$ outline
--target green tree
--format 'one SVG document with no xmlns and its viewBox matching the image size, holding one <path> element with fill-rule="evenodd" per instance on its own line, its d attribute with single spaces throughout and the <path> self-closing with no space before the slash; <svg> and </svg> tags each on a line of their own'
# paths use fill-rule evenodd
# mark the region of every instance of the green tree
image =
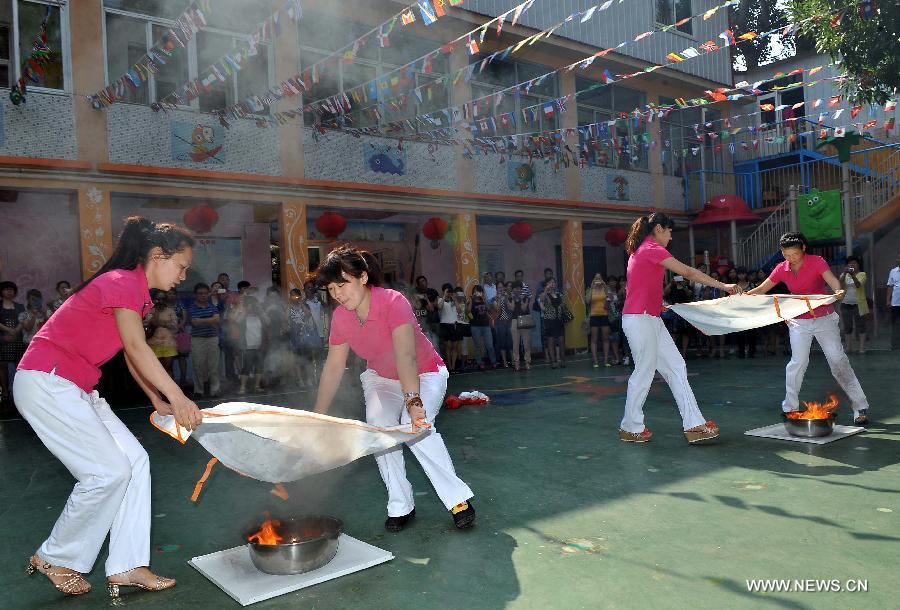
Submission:
<svg viewBox="0 0 900 610">
<path fill-rule="evenodd" d="M 730 6 L 730 20 L 732 32 L 737 36 L 750 32 L 763 33 L 788 26 L 788 15 L 782 0 L 741 0 L 739 4 Z M 777 35 L 757 38 L 749 42 L 744 42 L 734 47 L 734 71 L 751 71 L 761 66 L 795 54 L 795 45 L 792 37 L 783 38 Z"/>
<path fill-rule="evenodd" d="M 875 0 L 877 8 L 871 19 L 863 19 L 858 4 L 853 3 L 839 11 L 834 0 L 792 0 L 790 8 L 793 20 L 797 22 L 813 17 L 812 20 L 800 26 L 800 34 L 813 39 L 817 51 L 829 54 L 834 61 L 841 61 L 840 70 L 847 78 L 841 82 L 841 90 L 852 99 L 871 104 L 882 104 L 893 97 L 900 88 L 900 3 L 896 0 Z"/>
</svg>

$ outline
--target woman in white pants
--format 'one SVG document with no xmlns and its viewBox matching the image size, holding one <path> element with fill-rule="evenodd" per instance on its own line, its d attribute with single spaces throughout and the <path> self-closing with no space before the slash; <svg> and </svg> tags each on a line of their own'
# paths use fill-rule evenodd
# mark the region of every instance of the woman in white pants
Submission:
<svg viewBox="0 0 900 610">
<path fill-rule="evenodd" d="M 630 346 L 635 367 L 628 383 L 625 411 L 619 430 L 619 439 L 626 442 L 648 442 L 653 435 L 644 423 L 643 407 L 657 369 L 671 388 L 682 418 L 685 437 L 690 444 L 714 438 L 719 435 L 719 428 L 713 422 L 704 420 L 688 381 L 685 361 L 675 345 L 660 316 L 663 302 L 663 278 L 666 269 L 691 280 L 734 294 L 740 290 L 735 284 L 723 284 L 700 271 L 676 260 L 665 248 L 671 240 L 674 223 L 666 214 L 655 212 L 648 216 L 642 216 L 633 223 L 626 244 L 626 249 L 630 256 L 627 268 L 627 290 L 622 314 L 622 325 Z"/>
<path fill-rule="evenodd" d="M 850 400 L 854 423 L 860 425 L 867 423 L 868 402 L 842 345 L 839 324 L 839 317 L 831 304 L 817 308 L 788 322 L 791 350 L 791 359 L 786 368 L 786 394 L 781 410 L 788 412 L 799 410 L 799 393 L 808 364 L 812 340 L 816 338 L 823 351 L 833 376 L 847 394 Z M 764 282 L 746 294 L 765 294 L 777 284 L 783 281 L 792 294 L 824 294 L 826 283 L 839 299 L 843 298 L 844 291 L 839 280 L 822 257 L 805 253 L 809 243 L 802 233 L 792 232 L 783 235 L 780 240 L 780 246 L 784 261 L 776 266 Z"/>
<path fill-rule="evenodd" d="M 379 426 L 394 426 L 411 423 L 415 430 L 428 429 L 426 434 L 407 444 L 415 455 L 456 525 L 460 529 L 472 526 L 476 516 L 471 501 L 473 493 L 457 475 L 442 437 L 435 430 L 434 421 L 442 405 L 449 375 L 447 369 L 431 343 L 421 331 L 409 302 L 399 292 L 380 288 L 380 271 L 376 259 L 368 252 L 345 246 L 331 252 L 316 273 L 316 284 L 327 288 L 331 297 L 340 304 L 333 312 L 328 354 L 320 380 L 315 411 L 326 414 L 334 398 L 345 370 L 350 350 L 367 361 L 367 369 L 360 377 L 364 393 L 367 423 Z M 402 446 L 375 455 L 375 459 L 388 492 L 386 530 L 399 532 L 415 515 L 413 490 L 406 477 Z"/>
<path fill-rule="evenodd" d="M 190 430 L 201 423 L 200 411 L 183 393 L 167 373 L 146 342 L 142 320 L 152 305 L 148 289 L 169 290 L 183 280 L 192 259 L 193 238 L 175 225 L 157 224 L 140 217 L 129 217 L 110 260 L 66 300 L 33 339 L 18 366 L 14 387 L 15 405 L 51 453 L 59 459 L 78 481 L 48 539 L 29 560 L 28 573 L 42 572 L 58 590 L 69 595 L 87 594 L 91 587 L 81 574 L 90 571 L 108 534 L 110 554 L 105 565 L 110 596 L 118 598 L 120 586 L 154 590 L 170 589 L 177 582 L 150 572 L 150 474 L 147 453 L 94 389 L 100 375 L 100 366 L 124 348 L 129 370 L 159 413 L 171 415 Z"/>
</svg>

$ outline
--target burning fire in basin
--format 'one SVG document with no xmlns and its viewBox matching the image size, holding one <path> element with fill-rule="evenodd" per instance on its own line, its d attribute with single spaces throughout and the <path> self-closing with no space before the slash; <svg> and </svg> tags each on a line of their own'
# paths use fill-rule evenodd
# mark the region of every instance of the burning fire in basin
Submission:
<svg viewBox="0 0 900 610">
<path fill-rule="evenodd" d="M 806 409 L 783 414 L 785 430 L 793 436 L 804 437 L 817 437 L 828 436 L 833 432 L 835 419 L 835 412 L 839 404 L 836 395 L 830 395 L 828 402 L 823 403 L 803 401 Z"/>
<path fill-rule="evenodd" d="M 299 574 L 317 569 L 329 563 L 337 553 L 338 541 L 343 529 L 343 523 L 339 519 L 328 516 L 310 516 L 282 519 L 273 519 L 267 515 L 265 520 L 244 536 L 249 546 L 251 559 L 255 567 L 265 573 L 278 575 Z"/>
</svg>

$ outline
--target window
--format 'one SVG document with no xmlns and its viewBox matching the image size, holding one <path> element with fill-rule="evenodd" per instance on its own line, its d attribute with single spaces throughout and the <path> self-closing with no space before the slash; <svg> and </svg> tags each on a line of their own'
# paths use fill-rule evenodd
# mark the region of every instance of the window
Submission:
<svg viewBox="0 0 900 610">
<path fill-rule="evenodd" d="M 692 4 L 691 0 L 657 0 L 657 13 L 656 20 L 658 24 L 664 25 L 672 25 L 684 19 L 689 18 L 693 15 L 692 10 Z M 692 19 L 687 21 L 676 28 L 680 32 L 690 35 L 693 35 L 692 26 Z"/>
<path fill-rule="evenodd" d="M 413 120 L 417 131 L 427 131 L 436 128 L 413 119 L 431 113 L 446 126 L 446 119 L 440 111 L 448 107 L 450 102 L 450 87 L 436 82 L 449 71 L 449 57 L 441 53 L 431 56 L 430 72 L 425 73 L 421 60 L 412 66 L 406 67 L 409 62 L 433 51 L 438 43 L 409 35 L 398 27 L 390 34 L 390 46 L 381 48 L 374 36 L 358 49 L 351 61 L 336 52 L 351 44 L 360 36 L 372 30 L 369 26 L 323 14 L 306 11 L 299 25 L 300 65 L 301 74 L 315 66 L 318 80 L 310 93 L 303 96 L 304 106 L 345 92 L 351 100 L 352 112 L 339 117 L 328 115 L 320 116 L 318 112 L 306 112 L 303 119 L 307 125 L 323 120 L 326 124 L 336 119 L 343 121 L 346 127 L 369 127 L 377 124 L 370 110 L 378 108 L 381 116 L 381 125 L 405 119 Z M 380 99 L 396 103 L 400 108 L 399 112 L 384 111 L 373 97 L 373 92 Z M 365 91 L 364 99 L 355 102 L 353 92 L 354 87 L 363 87 Z M 422 101 L 414 94 L 413 88 L 420 90 Z"/>
<path fill-rule="evenodd" d="M 557 74 L 555 72 L 546 77 L 540 84 L 536 82 L 526 89 L 521 88 L 519 93 L 508 88 L 519 83 L 537 79 L 553 70 L 549 67 L 518 61 L 496 59 L 479 72 L 479 62 L 471 80 L 472 98 L 478 99 L 481 104 L 488 103 L 488 109 L 478 115 L 494 116 L 497 126 L 496 134 L 490 132 L 485 135 L 506 135 L 554 130 L 558 128 L 558 108 L 554 102 L 559 98 Z M 498 115 L 511 112 L 515 120 L 508 129 L 502 127 Z M 496 105 L 496 98 L 493 94 L 504 92 L 500 105 Z M 549 104 L 553 108 L 552 114 L 545 113 L 545 107 Z M 478 56 L 478 61 L 488 57 L 487 53 Z M 523 110 L 527 111 L 528 119 L 527 123 L 523 117 Z"/>
<path fill-rule="evenodd" d="M 195 35 L 190 41 L 186 41 L 174 22 L 190 3 L 165 0 L 104 0 L 105 16 L 105 35 L 107 62 L 107 80 L 112 84 L 123 75 L 163 38 L 170 29 L 174 29 L 181 40 L 185 42 L 185 48 L 176 48 L 163 65 L 158 65 L 159 73 L 149 75 L 147 82 L 138 87 L 126 86 L 123 99 L 131 103 L 146 104 L 162 100 L 173 101 L 169 96 L 189 80 L 206 76 L 210 67 L 224 56 L 246 48 L 247 34 L 216 28 L 232 23 L 245 25 L 249 29 L 271 13 L 267 1 L 241 4 L 236 0 L 221 0 L 234 5 L 234 11 L 240 11 L 240 18 L 230 12 L 233 18 L 228 24 L 220 23 L 215 18 L 228 11 L 219 10 L 207 16 L 207 27 Z M 214 80 L 190 106 L 205 113 L 226 107 L 252 95 L 264 96 L 271 84 L 272 50 L 270 44 L 260 43 L 257 48 L 257 54 L 246 58 L 240 71 L 231 74 L 223 73 L 226 81 Z"/>
<path fill-rule="evenodd" d="M 588 163 L 595 165 L 624 169 L 647 170 L 649 166 L 649 155 L 648 128 L 645 120 L 635 120 L 631 113 L 637 108 L 643 108 L 647 99 L 643 92 L 618 85 L 605 85 L 589 90 L 597 82 L 581 77 L 576 77 L 576 91 L 587 91 L 577 96 L 578 126 L 594 125 L 592 136 L 579 131 L 579 144 L 583 153 L 587 146 Z M 616 124 L 609 125 L 614 119 Z"/>
<path fill-rule="evenodd" d="M 38 0 L 0 0 L 0 86 L 11 87 L 19 78 L 22 63 L 30 57 L 34 40 L 38 37 L 42 23 L 48 11 L 48 3 Z M 48 45 L 51 51 L 48 61 L 42 67 L 44 72 L 37 84 L 27 83 L 29 89 L 65 90 L 68 55 L 68 32 L 63 30 L 63 25 L 67 23 L 67 8 L 60 8 L 53 5 L 47 28 Z"/>
</svg>

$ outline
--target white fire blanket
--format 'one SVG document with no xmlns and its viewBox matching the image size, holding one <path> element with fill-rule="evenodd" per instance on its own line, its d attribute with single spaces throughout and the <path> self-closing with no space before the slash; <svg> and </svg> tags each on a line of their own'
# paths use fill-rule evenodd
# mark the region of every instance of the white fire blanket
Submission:
<svg viewBox="0 0 900 610">
<path fill-rule="evenodd" d="M 770 295 L 737 295 L 711 300 L 672 305 L 669 308 L 707 335 L 720 335 L 762 327 L 778 322 L 791 320 L 798 316 L 811 311 L 816 315 L 816 308 L 835 302 L 837 298 L 833 295 Z"/>
<path fill-rule="evenodd" d="M 250 403 L 232 402 L 201 410 L 204 420 L 200 427 L 190 432 L 176 423 L 173 416 L 163 416 L 155 412 L 151 416 L 151 422 L 155 427 L 183 443 L 192 436 L 224 465 L 246 476 L 273 483 L 288 482 L 345 465 L 362 457 L 385 450 L 416 438 L 428 430 L 413 431 L 410 425 L 380 428 L 358 421 L 318 414 L 307 411 Z"/>
</svg>

